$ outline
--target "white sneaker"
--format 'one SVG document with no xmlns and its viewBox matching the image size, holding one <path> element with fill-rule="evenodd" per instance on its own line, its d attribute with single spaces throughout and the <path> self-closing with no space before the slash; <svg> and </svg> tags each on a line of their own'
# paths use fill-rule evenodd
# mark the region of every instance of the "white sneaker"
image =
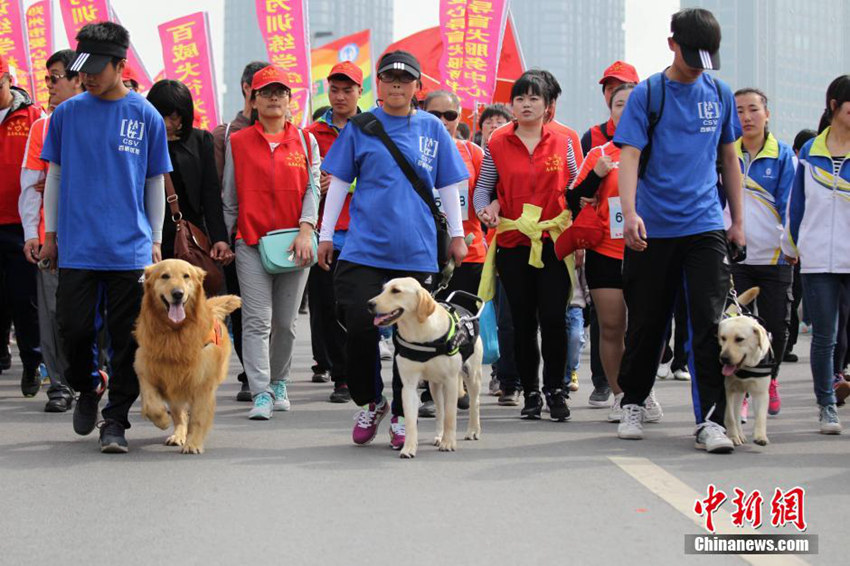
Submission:
<svg viewBox="0 0 850 566">
<path fill-rule="evenodd" d="M 623 392 L 614 396 L 614 400 L 607 418 L 608 422 L 615 423 L 621 422 L 622 417 L 623 413 L 623 409 L 621 406 L 621 402 L 624 396 Z"/>
<path fill-rule="evenodd" d="M 820 408 L 820 430 L 821 434 L 840 434 L 842 430 L 842 426 L 839 419 L 835 404 L 822 406 Z"/>
<path fill-rule="evenodd" d="M 691 376 L 687 368 L 683 368 L 677 370 L 673 372 L 673 376 L 674 380 L 683 381 L 691 381 Z"/>
<path fill-rule="evenodd" d="M 643 429 L 642 424 L 644 411 L 643 408 L 635 404 L 629 404 L 622 407 L 622 419 L 618 427 L 618 437 L 624 439 L 639 440 L 643 438 Z"/>
<path fill-rule="evenodd" d="M 671 377 L 671 372 L 672 358 L 671 361 L 666 363 L 660 363 L 657 370 L 656 377 L 663 380 Z"/>
<path fill-rule="evenodd" d="M 718 424 L 707 419 L 706 421 L 697 426 L 695 448 L 705 450 L 710 453 L 728 453 L 734 451 L 734 443 L 725 435 L 725 428 Z"/>
<path fill-rule="evenodd" d="M 379 342 L 380 357 L 382 361 L 387 361 L 392 360 L 393 356 L 393 351 L 390 346 L 391 339 L 385 339 L 381 338 Z"/>
<path fill-rule="evenodd" d="M 644 404 L 644 422 L 653 423 L 659 422 L 663 416 L 663 412 L 659 402 L 658 402 L 653 389 L 652 389 Z"/>
<path fill-rule="evenodd" d="M 291 408 L 291 404 L 288 398 L 286 383 L 285 380 L 271 383 L 271 387 L 274 395 L 274 411 L 289 411 Z"/>
</svg>

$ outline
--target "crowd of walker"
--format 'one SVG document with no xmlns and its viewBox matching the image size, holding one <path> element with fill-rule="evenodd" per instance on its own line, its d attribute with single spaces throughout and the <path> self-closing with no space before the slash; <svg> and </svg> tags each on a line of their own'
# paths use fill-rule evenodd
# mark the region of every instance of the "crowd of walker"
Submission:
<svg viewBox="0 0 850 566">
<path fill-rule="evenodd" d="M 183 218 L 204 229 L 226 284 L 219 291 L 241 295 L 243 307 L 229 321 L 241 368 L 238 400 L 250 403 L 249 420 L 269 420 L 276 411 L 289 411 L 292 364 L 296 322 L 306 290 L 313 352 L 312 382 L 333 382 L 329 402 L 359 405 L 352 434 L 354 444 L 369 444 L 388 415 L 391 448 L 401 449 L 406 435 L 398 369 L 393 362 L 391 399 L 384 395 L 381 362 L 394 358 L 390 337 L 375 325 L 366 304 L 392 277 L 413 277 L 439 298 L 460 289 L 494 302 L 501 356 L 493 366 L 488 392 L 523 418 L 568 422 L 577 392 L 579 355 L 589 326 L 592 391 L 587 402 L 626 439 L 643 438 L 643 424 L 664 418 L 653 388 L 656 378 L 691 382 L 697 448 L 714 453 L 734 450 L 723 426 L 726 401 L 717 340 L 717 326 L 733 293 L 760 287 L 754 309 L 772 338 L 769 414 L 779 415 L 781 364 L 798 361 L 793 351 L 800 326 L 812 333 L 811 371 L 821 433 L 841 433 L 838 409 L 846 396 L 850 307 L 850 191 L 850 75 L 840 75 L 826 88 L 825 107 L 818 129 L 801 131 L 790 146 L 770 133 L 768 95 L 752 85 L 736 91 L 703 71 L 719 69 L 720 27 L 710 11 L 684 8 L 673 16 L 668 44 L 674 58 L 668 68 L 641 81 L 634 67 L 620 60 L 605 69 L 598 84 L 611 115 L 582 135 L 553 119 L 562 89 L 547 70 L 527 70 L 513 85 L 509 105 L 495 104 L 482 109 L 471 141 L 456 94 L 437 90 L 421 97 L 421 63 L 404 50 L 385 53 L 376 65 L 377 106 L 360 109 L 363 70 L 343 61 L 328 73 L 330 106 L 317 110 L 306 129 L 292 123 L 286 72 L 265 62 L 248 63 L 240 80 L 245 108 L 212 132 L 193 128 L 193 96 L 183 83 L 162 79 L 143 98 L 125 66 L 130 34 L 117 23 L 94 23 L 78 31 L 76 50 L 58 50 L 46 62 L 49 115 L 13 84 L 8 63 L 0 58 L 0 250 L 2 368 L 9 370 L 11 326 L 23 366 L 21 393 L 35 397 L 48 376 L 46 413 L 73 412 L 74 432 L 87 436 L 99 425 L 102 452 L 127 452 L 128 412 L 140 393 L 132 362 L 137 348 L 132 332 L 144 291 L 139 281 L 146 266 L 175 255 L 175 224 L 166 214 L 166 182 L 176 190 Z M 440 204 L 451 239 L 448 254 L 457 266 L 447 288 L 438 290 L 437 231 L 432 214 L 382 140 L 354 117 L 369 111 Z M 263 266 L 259 239 L 279 229 L 294 229 L 293 258 L 303 268 L 272 274 Z M 604 225 L 602 238 L 587 246 L 579 215 L 588 211 Z M 434 417 L 434 403 L 425 387 L 418 416 Z"/>
</svg>

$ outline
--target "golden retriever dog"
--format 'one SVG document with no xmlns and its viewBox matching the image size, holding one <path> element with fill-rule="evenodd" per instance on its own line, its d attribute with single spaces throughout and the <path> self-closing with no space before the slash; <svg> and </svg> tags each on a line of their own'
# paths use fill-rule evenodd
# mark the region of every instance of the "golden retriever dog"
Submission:
<svg viewBox="0 0 850 566">
<path fill-rule="evenodd" d="M 204 271 L 182 260 L 168 259 L 146 268 L 144 275 L 144 295 L 134 334 L 138 344 L 134 366 L 139 379 L 143 416 L 165 431 L 173 421 L 174 431 L 164 443 L 171 446 L 180 446 L 183 454 L 199 454 L 204 452 L 204 441 L 212 425 L 216 403 L 215 394 L 218 387 L 226 378 L 231 354 L 231 343 L 224 320 L 228 314 L 241 306 L 241 298 L 230 295 L 207 299 L 203 289 Z"/>
<path fill-rule="evenodd" d="M 479 394 L 481 386 L 483 346 L 480 336 L 475 336 L 474 352 L 464 363 L 460 354 L 452 355 L 439 355 L 425 362 L 418 362 L 397 355 L 397 364 L 403 387 L 403 406 L 406 430 L 405 442 L 400 454 L 400 458 L 414 458 L 417 452 L 418 438 L 417 418 L 419 401 L 417 387 L 420 380 L 429 381 L 436 408 L 436 436 L 433 443 L 442 451 L 456 451 L 457 400 L 465 383 L 470 398 L 469 421 L 465 439 L 470 440 L 479 440 L 481 432 Z M 446 335 L 451 325 L 449 313 L 414 278 L 397 278 L 386 283 L 381 294 L 369 301 L 369 308 L 375 316 L 375 325 L 380 326 L 390 326 L 396 323 L 399 336 L 409 343 L 420 344 L 435 341 Z"/>
<path fill-rule="evenodd" d="M 725 421 L 728 436 L 736 446 L 746 443 L 747 439 L 741 428 L 741 407 L 748 392 L 753 402 L 755 415 L 754 434 L 754 442 L 764 447 L 769 442 L 766 429 L 769 396 L 770 368 L 762 364 L 770 352 L 771 348 L 768 333 L 756 319 L 741 313 L 737 305 L 731 305 L 726 311 L 729 316 L 720 321 L 718 332 L 718 337 L 721 349 L 720 355 L 727 399 Z M 755 287 L 748 290 L 739 297 L 739 305 L 748 305 L 758 296 L 759 288 Z M 739 377 L 740 373 L 750 377 Z"/>
</svg>

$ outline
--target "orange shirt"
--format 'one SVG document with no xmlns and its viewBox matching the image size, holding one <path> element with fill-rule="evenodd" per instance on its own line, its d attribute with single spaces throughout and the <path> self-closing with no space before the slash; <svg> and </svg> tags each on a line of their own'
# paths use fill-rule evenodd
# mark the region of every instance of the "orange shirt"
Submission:
<svg viewBox="0 0 850 566">
<path fill-rule="evenodd" d="M 49 125 L 49 116 L 45 116 L 35 121 L 31 126 L 24 161 L 23 168 L 29 169 L 35 171 L 42 171 L 46 174 L 48 167 L 48 163 L 40 158 L 41 153 Z M 45 235 L 43 206 L 40 213 L 41 218 L 38 230 L 40 243 L 43 244 Z"/>
<path fill-rule="evenodd" d="M 592 250 L 603 255 L 617 259 L 622 260 L 624 256 L 624 238 L 612 239 L 610 231 L 611 221 L 610 217 L 609 198 L 619 198 L 618 177 L 618 167 L 620 155 L 620 149 L 610 141 L 602 146 L 594 147 L 589 151 L 577 176 L 571 188 L 577 186 L 583 182 L 593 169 L 603 154 L 611 158 L 615 166 L 602 180 L 596 194 L 598 203 L 596 209 L 597 215 L 606 227 L 602 242 Z"/>
<path fill-rule="evenodd" d="M 474 189 L 477 181 L 484 155 L 483 150 L 472 142 L 461 140 L 455 140 L 459 152 L 469 172 L 468 188 L 466 194 L 460 194 L 461 202 L 466 204 L 462 207 L 466 212 L 463 222 L 464 235 L 473 234 L 474 238 L 463 263 L 484 263 L 486 256 L 486 249 L 484 245 L 484 236 L 481 224 L 474 211 L 472 200 Z"/>
</svg>

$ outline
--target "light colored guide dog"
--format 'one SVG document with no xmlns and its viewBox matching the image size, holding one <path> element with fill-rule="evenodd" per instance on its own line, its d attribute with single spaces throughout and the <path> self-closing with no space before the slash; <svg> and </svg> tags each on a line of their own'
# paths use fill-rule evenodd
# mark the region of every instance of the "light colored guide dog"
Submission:
<svg viewBox="0 0 850 566">
<path fill-rule="evenodd" d="M 403 387 L 403 406 L 406 431 L 405 442 L 400 454 L 400 458 L 414 458 L 417 452 L 418 436 L 417 422 L 419 401 L 417 387 L 420 380 L 429 381 L 436 408 L 436 433 L 434 444 L 442 451 L 456 451 L 457 401 L 464 383 L 470 398 L 469 421 L 465 439 L 478 440 L 481 434 L 479 394 L 481 385 L 483 346 L 480 336 L 475 336 L 474 352 L 464 363 L 460 355 L 439 355 L 425 362 L 418 362 L 397 355 L 397 363 Z M 436 302 L 429 293 L 414 278 L 397 278 L 386 283 L 382 292 L 368 303 L 375 316 L 376 326 L 389 326 L 396 324 L 400 336 L 407 342 L 421 344 L 435 341 L 446 335 L 451 325 L 450 317 L 445 308 Z"/>
<path fill-rule="evenodd" d="M 730 305 L 718 328 L 718 339 L 721 347 L 720 360 L 723 367 L 727 400 L 725 418 L 725 424 L 728 436 L 736 446 L 746 443 L 747 439 L 741 427 L 741 408 L 747 392 L 753 402 L 755 415 L 754 432 L 754 442 L 764 447 L 769 442 L 766 431 L 770 379 L 769 370 L 763 367 L 758 370 L 762 377 L 739 377 L 739 373 L 748 373 L 754 370 L 767 358 L 771 348 L 768 333 L 756 319 L 741 312 L 739 305 L 748 306 L 757 296 L 760 288 L 754 287 L 743 293 L 738 300 L 738 304 Z"/>
<path fill-rule="evenodd" d="M 204 271 L 184 261 L 168 259 L 146 268 L 144 278 L 144 295 L 134 334 L 138 343 L 134 366 L 139 379 L 143 416 L 165 431 L 173 421 L 174 433 L 165 440 L 166 445 L 180 446 L 182 453 L 203 454 L 205 438 L 212 426 L 216 404 L 215 394 L 218 387 L 226 378 L 231 352 L 230 338 L 224 322 L 227 315 L 241 305 L 241 298 L 230 295 L 206 299 L 203 288 Z"/>
</svg>

